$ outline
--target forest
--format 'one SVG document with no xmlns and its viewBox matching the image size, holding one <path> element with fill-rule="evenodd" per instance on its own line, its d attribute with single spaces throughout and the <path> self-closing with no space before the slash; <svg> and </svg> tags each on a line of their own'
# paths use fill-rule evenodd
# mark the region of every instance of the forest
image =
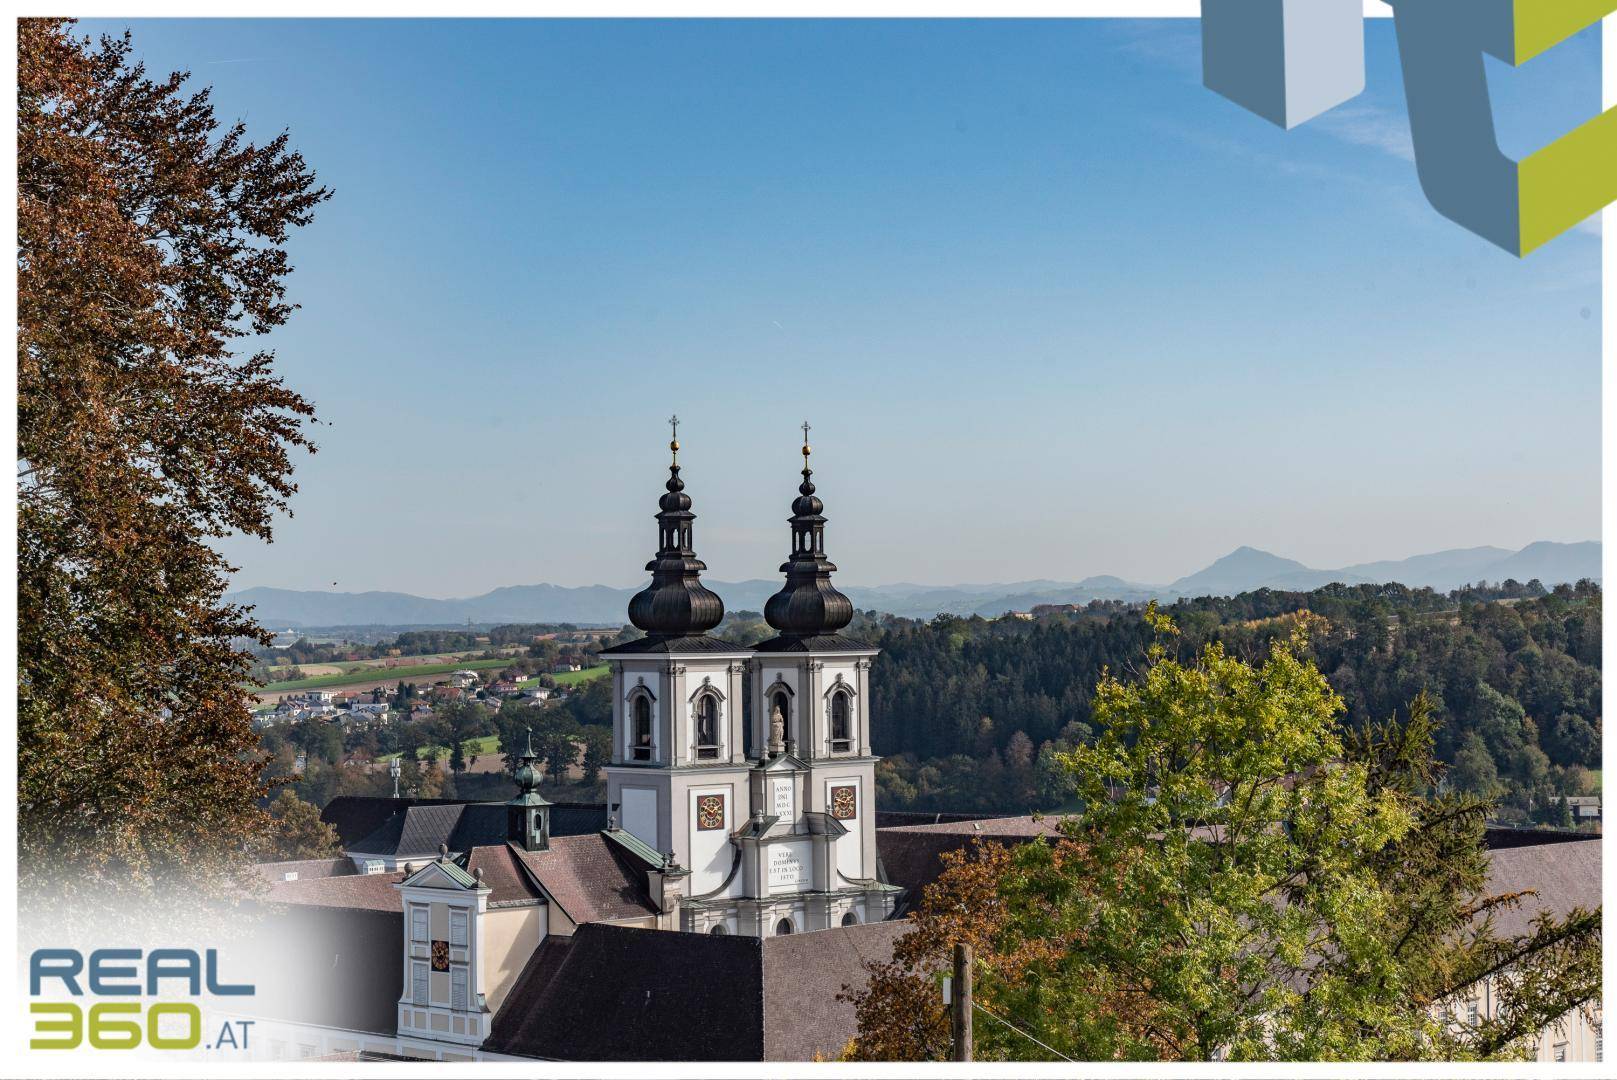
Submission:
<svg viewBox="0 0 1617 1080">
<path fill-rule="evenodd" d="M 1331 586 L 1310 592 L 1256 592 L 1234 597 L 1185 600 L 1162 609 L 1181 628 L 1177 646 L 1185 654 L 1215 640 L 1234 654 L 1258 660 L 1303 617 L 1309 622 L 1311 656 L 1346 703 L 1345 725 L 1403 715 L 1419 691 L 1429 692 L 1439 716 L 1438 755 L 1449 764 L 1448 784 L 1500 798 L 1501 819 L 1553 823 L 1566 811 L 1560 797 L 1598 792 L 1601 706 L 1601 588 L 1588 581 L 1547 591 L 1536 582 L 1443 593 L 1400 586 Z M 1090 738 L 1090 697 L 1103 668 L 1123 675 L 1142 660 L 1151 635 L 1138 606 L 1097 602 L 1080 611 L 1036 619 L 939 617 L 926 622 L 865 615 L 853 629 L 883 649 L 873 674 L 873 746 L 885 759 L 878 768 L 881 805 L 887 809 L 1023 812 L 1060 806 L 1068 797 L 1055 753 Z"/>
<path fill-rule="evenodd" d="M 1568 825 L 1563 797 L 1599 792 L 1602 589 L 1589 581 L 1546 590 L 1536 582 L 1472 588 L 1447 594 L 1395 585 L 1331 586 L 1309 592 L 1258 591 L 1234 597 L 1184 600 L 1162 609 L 1180 628 L 1175 647 L 1185 656 L 1216 640 L 1237 656 L 1260 661 L 1272 643 L 1306 620 L 1310 655 L 1345 702 L 1346 726 L 1405 715 L 1417 693 L 1428 692 L 1438 717 L 1437 753 L 1449 765 L 1448 784 L 1498 799 L 1500 820 Z M 1142 662 L 1152 637 L 1140 605 L 1098 600 L 1081 609 L 1030 619 L 939 616 L 927 622 L 861 612 L 847 632 L 882 649 L 872 674 L 872 721 L 880 804 L 884 809 L 1021 813 L 1070 803 L 1070 779 L 1055 755 L 1092 739 L 1091 696 L 1103 669 L 1125 675 Z M 555 798 L 600 798 L 599 769 L 610 753 L 610 683 L 598 679 L 559 703 L 509 705 L 493 714 L 479 702 L 438 709 L 428 720 L 341 731 L 335 724 L 310 723 L 264 734 L 274 773 L 287 777 L 294 752 L 302 750 L 310 763 L 296 781 L 297 794 L 320 805 L 336 793 L 384 793 L 386 775 L 341 768 L 342 762 L 402 751 L 407 761 L 405 789 L 421 794 L 500 799 L 507 787 L 497 774 L 472 777 L 458 753 L 441 770 L 414 760 L 425 749 L 498 734 L 503 749 L 531 728 Z M 715 633 L 742 645 L 772 633 L 757 612 L 731 612 Z M 561 780 L 561 766 L 570 759 L 583 767 L 582 782 Z M 400 688 L 397 706 L 407 711 L 412 688 Z"/>
</svg>

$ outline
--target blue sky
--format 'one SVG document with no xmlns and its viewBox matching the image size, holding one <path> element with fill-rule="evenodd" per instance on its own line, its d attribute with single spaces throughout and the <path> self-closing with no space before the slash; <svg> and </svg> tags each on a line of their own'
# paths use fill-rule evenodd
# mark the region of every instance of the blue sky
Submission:
<svg viewBox="0 0 1617 1080">
<path fill-rule="evenodd" d="M 652 552 L 670 412 L 678 412 L 699 552 L 720 580 L 771 576 L 786 554 L 801 420 L 811 420 L 831 555 L 851 583 L 1075 579 L 1099 573 L 1166 582 L 1246 543 L 1324 567 L 1459 546 L 1599 537 L 1599 235 L 1588 225 L 1519 262 L 1435 215 L 1417 188 L 1390 21 L 1371 24 L 1367 94 L 1288 134 L 1200 88 L 1197 26 L 1189 20 L 1021 22 L 137 21 L 136 49 L 155 70 L 186 69 L 262 139 L 284 127 L 336 196 L 293 242 L 295 319 L 270 339 L 286 379 L 320 407 L 319 454 L 298 462 L 299 493 L 273 544 L 229 541 L 240 584 L 467 595 L 508 583 L 631 584 Z M 1518 71 L 1491 67 L 1503 146 L 1518 155 L 1598 111 L 1599 41 L 1589 32 Z"/>
</svg>

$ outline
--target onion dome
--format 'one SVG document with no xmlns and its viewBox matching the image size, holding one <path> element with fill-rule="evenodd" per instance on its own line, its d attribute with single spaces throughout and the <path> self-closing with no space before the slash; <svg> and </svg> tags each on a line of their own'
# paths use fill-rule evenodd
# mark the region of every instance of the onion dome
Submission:
<svg viewBox="0 0 1617 1080">
<path fill-rule="evenodd" d="M 784 588 L 766 601 L 765 620 L 784 637 L 810 637 L 833 634 L 850 624 L 854 613 L 852 602 L 831 584 L 830 575 L 837 567 L 826 558 L 823 548 L 823 502 L 816 496 L 809 461 L 811 449 L 807 441 L 809 424 L 803 424 L 805 440 L 802 450 L 804 464 L 798 498 L 792 504 L 793 515 L 789 520 L 792 529 L 793 547 L 789 559 L 779 567 L 788 576 Z"/>
<path fill-rule="evenodd" d="M 676 436 L 669 445 L 673 456 L 665 494 L 660 498 L 658 518 L 661 548 L 645 568 L 652 573 L 651 585 L 631 598 L 628 609 L 630 621 L 649 636 L 680 637 L 699 635 L 717 626 L 723 619 L 724 609 L 721 598 L 701 584 L 699 574 L 707 568 L 692 550 L 692 501 L 685 491 L 677 461 L 677 418 L 671 420 Z"/>
<path fill-rule="evenodd" d="M 525 751 L 520 757 L 520 764 L 513 775 L 522 796 L 537 794 L 540 781 L 540 771 L 536 766 L 537 757 L 532 746 L 531 727 L 527 731 L 527 739 Z"/>
</svg>

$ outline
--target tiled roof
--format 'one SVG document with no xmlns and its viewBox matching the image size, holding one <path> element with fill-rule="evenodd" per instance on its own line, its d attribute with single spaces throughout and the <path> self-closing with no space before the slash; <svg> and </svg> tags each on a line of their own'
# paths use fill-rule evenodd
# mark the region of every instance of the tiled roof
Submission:
<svg viewBox="0 0 1617 1080">
<path fill-rule="evenodd" d="M 265 881 L 273 884 L 287 880 L 287 875 L 293 875 L 295 880 L 306 880 L 353 875 L 356 871 L 351 860 L 344 856 L 326 859 L 288 861 L 256 864 L 255 868 Z"/>
<path fill-rule="evenodd" d="M 866 962 L 885 962 L 891 958 L 895 941 L 912 926 L 907 920 L 894 920 L 763 939 L 765 1060 L 806 1061 L 817 1055 L 834 1059 L 858 1030 L 853 1005 L 836 1000 L 843 988 L 863 986 L 867 978 Z"/>
<path fill-rule="evenodd" d="M 399 891 L 392 887 L 406 876 L 402 873 L 388 874 L 363 874 L 272 883 L 263 899 L 271 903 L 392 912 L 402 911 Z"/>
<path fill-rule="evenodd" d="M 494 906 L 532 902 L 543 897 L 521 865 L 517 853 L 507 843 L 472 848 L 466 859 L 467 869 L 475 874 L 481 870 L 481 882 L 492 890 L 487 901 Z"/>
<path fill-rule="evenodd" d="M 752 645 L 754 651 L 762 653 L 812 652 L 876 652 L 879 648 L 868 643 L 839 634 L 804 637 L 778 636 Z"/>
<path fill-rule="evenodd" d="M 337 829 L 340 843 L 346 848 L 352 847 L 354 842 L 371 834 L 401 810 L 412 805 L 429 805 L 460 804 L 462 800 L 392 798 L 344 795 L 333 798 L 321 811 L 321 820 Z"/>
<path fill-rule="evenodd" d="M 575 923 L 641 918 L 658 913 L 647 891 L 646 866 L 618 845 L 597 834 L 571 837 L 552 837 L 548 850 L 533 852 L 519 851 L 517 855 L 548 894 Z"/>
<path fill-rule="evenodd" d="M 392 817 L 374 832 L 351 845 L 348 849 L 367 854 L 398 855 L 436 855 L 440 846 L 446 844 L 460 820 L 466 804 L 451 803 L 411 806 Z"/>
<path fill-rule="evenodd" d="M 321 817 L 337 827 L 345 850 L 372 855 L 435 856 L 443 845 L 453 852 L 463 853 L 474 847 L 502 843 L 507 839 L 506 809 L 503 802 L 479 802 L 338 797 L 329 804 Z M 607 825 L 605 804 L 553 803 L 550 813 L 552 836 L 579 835 L 598 831 Z M 366 824 L 372 826 L 364 832 L 357 831 Z"/>
<path fill-rule="evenodd" d="M 866 961 L 887 959 L 906 923 L 887 922 L 764 939 L 639 929 L 599 924 L 581 925 L 563 959 L 537 949 L 494 1020 L 489 1049 L 518 1055 L 577 1061 L 646 1061 L 807 1060 L 817 1053 L 833 1057 L 856 1032 L 853 1008 L 834 999 L 844 986 L 863 985 Z"/>
<path fill-rule="evenodd" d="M 636 929 L 600 924 L 581 925 L 555 975 L 542 985 L 521 976 L 495 1018 L 490 1050 L 527 1056 L 572 1061 L 709 1060 L 760 1060 L 764 1055 L 762 942 L 757 938 Z M 530 966 L 545 962 L 538 949 Z"/>
<path fill-rule="evenodd" d="M 1530 933 L 1535 918 L 1544 913 L 1562 918 L 1577 906 L 1592 911 L 1601 909 L 1601 840 L 1595 838 L 1571 842 L 1506 848 L 1489 852 L 1490 869 L 1486 889 L 1492 895 L 1530 891 L 1535 895 L 1524 897 L 1518 906 L 1498 912 L 1493 923 L 1497 933 L 1507 936 Z"/>
<path fill-rule="evenodd" d="M 680 637 L 647 636 L 599 650 L 600 656 L 647 654 L 744 654 L 750 651 L 747 647 L 703 634 L 699 635 Z"/>
<path fill-rule="evenodd" d="M 491 1022 L 487 1047 L 529 1045 L 547 1017 L 536 1007 L 568 956 L 575 937 L 550 934 L 546 936 L 528 959 Z"/>
</svg>

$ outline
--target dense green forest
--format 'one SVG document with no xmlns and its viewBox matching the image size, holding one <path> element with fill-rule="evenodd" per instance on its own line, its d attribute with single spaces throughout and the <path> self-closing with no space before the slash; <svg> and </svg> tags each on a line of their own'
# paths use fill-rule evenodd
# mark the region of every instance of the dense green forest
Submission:
<svg viewBox="0 0 1617 1080">
<path fill-rule="evenodd" d="M 1260 661 L 1273 641 L 1307 618 L 1312 657 L 1347 704 L 1345 724 L 1400 715 L 1422 689 L 1430 693 L 1440 721 L 1438 750 L 1456 787 L 1500 797 L 1501 819 L 1565 824 L 1563 796 L 1595 793 L 1599 778 L 1601 697 L 1601 589 L 1591 581 L 1547 591 L 1535 583 L 1474 588 L 1447 594 L 1401 586 L 1332 586 L 1310 592 L 1259 591 L 1235 597 L 1184 600 L 1163 609 L 1181 628 L 1177 646 L 1185 655 L 1214 640 L 1240 656 Z M 1125 674 L 1142 661 L 1151 636 L 1139 605 L 1099 600 L 1082 609 L 1033 619 L 940 616 L 928 622 L 862 612 L 847 632 L 882 648 L 872 679 L 872 711 L 881 805 L 887 809 L 1018 812 L 1059 807 L 1070 797 L 1055 753 L 1091 738 L 1091 695 L 1103 669 Z M 438 709 L 428 720 L 341 731 L 336 725 L 309 723 L 264 733 L 274 772 L 286 777 L 300 749 L 309 762 L 295 786 L 300 796 L 321 805 L 336 793 L 383 793 L 391 784 L 385 775 L 338 767 L 349 754 L 369 758 L 402 751 L 407 760 L 406 791 L 498 799 L 509 785 L 497 775 L 469 776 L 458 758 L 440 773 L 413 765 L 419 751 L 497 733 L 508 747 L 529 727 L 553 778 L 571 755 L 586 771 L 580 784 L 557 784 L 553 798 L 598 798 L 599 769 L 610 749 L 610 682 L 598 679 L 559 703 L 509 704 L 494 716 L 478 702 Z M 757 612 L 737 611 L 716 632 L 743 645 L 772 633 Z M 401 688 L 397 705 L 407 709 L 412 688 Z"/>
<path fill-rule="evenodd" d="M 1178 648 L 1188 652 L 1216 640 L 1236 654 L 1257 659 L 1305 613 L 1311 614 L 1311 655 L 1347 704 L 1346 724 L 1403 714 L 1417 692 L 1429 691 L 1441 716 L 1438 754 L 1453 765 L 1449 783 L 1501 796 L 1500 817 L 1556 822 L 1559 797 L 1595 791 L 1600 754 L 1601 588 L 1588 581 L 1547 592 L 1535 583 L 1443 593 L 1400 586 L 1333 586 L 1305 593 L 1261 591 L 1234 597 L 1185 600 L 1164 609 L 1182 630 Z M 1090 737 L 1090 696 L 1104 667 L 1123 674 L 1141 661 L 1150 636 L 1138 606 L 1099 602 L 1079 611 L 1034 620 L 940 617 L 928 622 L 866 616 L 856 629 L 884 650 L 873 673 L 873 743 L 885 759 L 878 772 L 882 805 L 890 809 L 1022 811 L 1059 805 L 1067 798 L 1054 752 Z"/>
</svg>

